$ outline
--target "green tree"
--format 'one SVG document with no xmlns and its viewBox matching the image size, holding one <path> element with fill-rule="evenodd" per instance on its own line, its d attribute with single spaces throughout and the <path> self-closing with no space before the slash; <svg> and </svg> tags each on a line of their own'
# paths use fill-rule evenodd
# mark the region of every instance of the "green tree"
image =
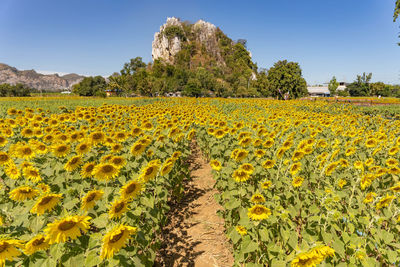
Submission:
<svg viewBox="0 0 400 267">
<path fill-rule="evenodd" d="M 97 76 L 93 77 L 86 77 L 79 83 L 74 85 L 73 88 L 73 93 L 75 93 L 81 96 L 105 96 L 105 92 L 107 85 L 107 84 L 104 78 L 100 76 Z"/>
<path fill-rule="evenodd" d="M 329 92 L 330 90 L 330 95 L 332 96 L 336 95 L 336 91 L 339 85 L 339 81 L 338 83 L 335 76 L 333 76 L 333 77 L 330 81 L 328 86 Z"/>
<path fill-rule="evenodd" d="M 189 78 L 189 79 L 185 87 L 184 94 L 186 96 L 191 96 L 198 97 L 203 95 L 203 93 L 201 89 L 201 84 L 199 80 L 195 78 Z"/>
<path fill-rule="evenodd" d="M 137 57 L 129 60 L 131 61 L 129 62 L 124 64 L 124 66 L 122 70 L 121 71 L 121 75 L 133 75 L 138 69 L 147 67 L 145 66 L 147 65 L 143 62 L 141 57 Z"/>
<path fill-rule="evenodd" d="M 372 73 L 366 74 L 364 71 L 363 75 L 357 75 L 357 79 L 352 83 L 347 86 L 347 89 L 351 97 L 352 96 L 370 96 L 371 94 L 371 89 L 370 82 L 372 78 Z"/>
<path fill-rule="evenodd" d="M 307 87 L 305 79 L 302 76 L 302 71 L 298 63 L 294 62 L 289 62 L 286 60 L 275 62 L 274 66 L 269 69 L 267 74 L 268 88 L 271 92 L 273 97 L 277 97 L 279 99 L 284 99 L 284 94 L 289 93 L 289 99 L 298 98 L 307 95 Z"/>
</svg>

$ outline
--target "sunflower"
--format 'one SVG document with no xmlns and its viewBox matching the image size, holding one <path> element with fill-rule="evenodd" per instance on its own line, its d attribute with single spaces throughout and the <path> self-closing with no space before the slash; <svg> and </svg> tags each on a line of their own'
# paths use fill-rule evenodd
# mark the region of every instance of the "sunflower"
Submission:
<svg viewBox="0 0 400 267">
<path fill-rule="evenodd" d="M 248 217 L 253 220 L 258 221 L 260 221 L 266 219 L 272 214 L 270 209 L 262 205 L 258 204 L 255 205 L 248 209 Z"/>
<path fill-rule="evenodd" d="M 68 145 L 64 144 L 57 144 L 53 146 L 52 149 L 53 154 L 57 157 L 64 157 L 69 153 L 70 149 L 70 147 Z"/>
<path fill-rule="evenodd" d="M 116 167 L 121 168 L 125 166 L 127 162 L 126 159 L 121 156 L 114 156 L 110 159 L 110 163 L 115 165 Z"/>
<path fill-rule="evenodd" d="M 245 164 L 242 164 L 239 168 L 243 170 L 249 174 L 250 175 L 254 172 L 254 168 L 252 164 L 248 163 L 243 163 Z"/>
<path fill-rule="evenodd" d="M 304 180 L 305 179 L 299 176 L 295 177 L 294 177 L 292 181 L 292 186 L 296 188 L 296 187 L 300 187 L 302 184 Z"/>
<path fill-rule="evenodd" d="M 263 203 L 265 202 L 265 198 L 263 197 L 264 196 L 258 193 L 255 194 L 251 197 L 250 202 L 255 203 Z"/>
<path fill-rule="evenodd" d="M 50 186 L 46 184 L 42 183 L 41 183 L 37 185 L 37 189 L 38 187 L 43 193 L 47 193 L 50 192 Z"/>
<path fill-rule="evenodd" d="M 302 159 L 304 157 L 305 153 L 302 151 L 294 151 L 292 156 L 292 160 L 294 161 L 298 161 Z"/>
<path fill-rule="evenodd" d="M 22 254 L 21 253 L 18 249 L 18 248 L 22 249 L 24 246 L 22 241 L 14 239 L 10 239 L 0 238 L 0 266 L 5 266 L 6 260 L 11 261 L 13 261 L 15 257 L 17 257 Z"/>
<path fill-rule="evenodd" d="M 232 176 L 236 182 L 243 182 L 248 180 L 249 178 L 250 180 L 250 174 L 247 172 L 241 169 L 236 169 L 238 170 L 235 170 Z"/>
<path fill-rule="evenodd" d="M 358 169 L 362 170 L 364 168 L 363 163 L 362 161 L 356 161 L 354 162 L 354 166 L 357 170 Z"/>
<path fill-rule="evenodd" d="M 266 150 L 260 149 L 256 149 L 254 153 L 256 157 L 260 158 L 264 156 L 266 152 L 264 151 Z"/>
<path fill-rule="evenodd" d="M 94 167 L 97 165 L 93 162 L 89 162 L 85 164 L 82 168 L 80 174 L 82 178 L 88 178 L 93 176 L 92 171 L 93 173 Z"/>
<path fill-rule="evenodd" d="M 122 150 L 123 146 L 121 144 L 117 143 L 111 145 L 111 149 L 113 153 L 118 153 Z"/>
<path fill-rule="evenodd" d="M 387 194 L 386 196 L 381 199 L 380 200 L 376 205 L 376 209 L 378 210 L 384 207 L 388 207 L 391 202 L 396 198 L 395 196 L 391 196 Z"/>
<path fill-rule="evenodd" d="M 131 180 L 131 181 L 125 184 L 120 190 L 120 194 L 122 199 L 126 199 L 128 200 L 132 199 L 140 193 L 143 187 L 142 183 L 138 180 Z"/>
<path fill-rule="evenodd" d="M 99 132 L 99 131 L 97 132 L 93 132 L 89 135 L 89 139 L 92 144 L 96 145 L 104 142 L 106 136 L 105 135 L 103 132 Z"/>
<path fill-rule="evenodd" d="M 393 167 L 398 165 L 399 163 L 399 161 L 398 160 L 393 158 L 390 158 L 386 160 L 386 165 L 389 167 Z"/>
<path fill-rule="evenodd" d="M 137 228 L 121 224 L 115 227 L 104 236 L 100 256 L 101 259 L 108 259 L 113 257 L 115 253 L 117 253 L 120 249 L 124 247 L 127 240 L 131 238 L 131 234 L 132 235 L 136 234 L 137 230 Z"/>
<path fill-rule="evenodd" d="M 372 192 L 368 193 L 367 195 L 363 201 L 365 203 L 369 203 L 373 201 L 373 199 L 376 195 L 376 193 Z"/>
<path fill-rule="evenodd" d="M 79 144 L 78 144 L 75 149 L 76 153 L 79 155 L 83 155 L 89 152 L 91 148 L 91 146 L 89 142 L 83 142 Z"/>
<path fill-rule="evenodd" d="M 246 158 L 248 154 L 248 151 L 240 149 L 239 149 L 236 154 L 234 158 L 236 160 L 234 161 L 240 162 Z"/>
<path fill-rule="evenodd" d="M 23 201 L 27 199 L 32 199 L 36 197 L 39 193 L 39 191 L 29 186 L 21 186 L 12 190 L 9 194 L 10 199 L 14 200 L 15 201 Z"/>
<path fill-rule="evenodd" d="M 88 192 L 87 193 L 82 199 L 81 208 L 82 209 L 86 211 L 87 211 L 93 208 L 95 204 L 95 202 L 101 199 L 104 194 L 105 193 L 101 190 L 92 190 Z"/>
<path fill-rule="evenodd" d="M 147 166 L 142 170 L 141 179 L 146 182 L 147 182 L 155 177 L 156 177 L 157 174 L 160 167 L 160 165 L 159 163 L 155 163 L 149 162 Z"/>
<path fill-rule="evenodd" d="M 110 220 L 111 219 L 116 218 L 120 218 L 124 212 L 125 213 L 128 209 L 128 206 L 129 204 L 127 199 L 117 199 L 112 203 L 108 213 L 109 213 Z"/>
<path fill-rule="evenodd" d="M 311 251 L 298 254 L 295 258 L 291 263 L 291 267 L 313 267 L 320 263 L 325 259 L 314 251 L 311 250 Z"/>
<path fill-rule="evenodd" d="M 143 144 L 139 142 L 137 142 L 132 146 L 130 151 L 133 156 L 138 156 L 142 154 L 146 148 L 146 145 Z"/>
<path fill-rule="evenodd" d="M 1 152 L 0 150 L 0 166 L 2 166 L 6 165 L 13 160 L 11 158 L 6 152 Z"/>
<path fill-rule="evenodd" d="M 371 139 L 367 139 L 365 143 L 365 146 L 369 148 L 372 148 L 377 146 L 378 142 L 375 138 L 369 138 Z"/>
<path fill-rule="evenodd" d="M 70 172 L 71 172 L 77 169 L 82 164 L 82 160 L 81 156 L 75 156 L 68 160 L 68 162 L 64 165 L 64 169 Z"/>
<path fill-rule="evenodd" d="M 274 140 L 272 139 L 268 139 L 263 143 L 263 147 L 267 148 L 271 148 L 273 146 L 274 142 Z"/>
<path fill-rule="evenodd" d="M 39 215 L 43 214 L 47 211 L 50 211 L 58 204 L 62 197 L 62 194 L 56 194 L 48 193 L 39 198 L 33 207 L 30 211 L 32 213 Z"/>
<path fill-rule="evenodd" d="M 7 138 L 5 138 L 5 137 L 0 135 L 0 147 L 4 147 L 8 142 Z"/>
<path fill-rule="evenodd" d="M 397 154 L 399 152 L 399 148 L 397 147 L 393 147 L 389 149 L 388 154 L 392 156 Z M 0 147 L 1 145 L 1 136 L 0 138 Z"/>
<path fill-rule="evenodd" d="M 221 129 L 216 129 L 218 130 L 215 130 L 213 134 L 216 138 L 220 139 L 224 137 L 226 133 L 225 132 L 225 131 Z"/>
<path fill-rule="evenodd" d="M 343 179 L 340 179 L 338 183 L 338 185 L 341 189 L 342 188 L 347 184 L 347 181 Z"/>
<path fill-rule="evenodd" d="M 173 168 L 174 164 L 170 162 L 165 162 L 167 163 L 164 163 L 160 170 L 160 174 L 163 176 L 168 174 Z"/>
<path fill-rule="evenodd" d="M 247 233 L 247 232 L 246 228 L 240 225 L 239 225 L 235 227 L 235 230 L 242 236 L 246 235 Z"/>
<path fill-rule="evenodd" d="M 261 188 L 266 190 L 267 189 L 271 187 L 272 183 L 272 181 L 267 180 L 262 182 L 261 183 Z"/>
<path fill-rule="evenodd" d="M 34 253 L 38 251 L 47 250 L 50 246 L 44 235 L 40 234 L 34 237 L 29 241 L 25 244 L 24 253 L 24 254 L 28 255 L 32 255 Z"/>
<path fill-rule="evenodd" d="M 296 172 L 299 172 L 301 168 L 301 165 L 303 165 L 299 162 L 295 163 L 294 163 L 290 166 L 289 171 L 291 175 L 294 175 L 298 173 Z"/>
<path fill-rule="evenodd" d="M 275 161 L 270 159 L 269 159 L 265 161 L 264 161 L 262 165 L 265 169 L 269 169 L 273 167 L 275 165 Z"/>
<path fill-rule="evenodd" d="M 32 166 L 29 166 L 25 168 L 24 167 L 23 172 L 24 176 L 28 179 L 35 183 L 36 183 L 42 180 L 38 169 Z"/>
<path fill-rule="evenodd" d="M 333 172 L 338 166 L 340 162 L 336 162 L 338 161 L 334 162 L 333 162 L 329 164 L 326 168 L 325 173 L 326 176 L 331 176 Z"/>
<path fill-rule="evenodd" d="M 118 168 L 114 165 L 110 163 L 102 163 L 95 166 L 92 173 L 94 177 L 95 178 L 101 181 L 104 180 L 108 181 L 109 180 L 118 176 L 119 172 L 119 168 Z"/>
<path fill-rule="evenodd" d="M 400 174 L 400 168 L 396 166 L 394 166 L 387 169 L 387 171 L 391 174 L 397 175 Z"/>
<path fill-rule="evenodd" d="M 83 216 L 76 215 L 72 216 L 68 216 L 62 219 L 60 219 L 48 224 L 44 231 L 46 234 L 46 239 L 50 245 L 56 243 L 62 243 L 67 241 L 68 239 L 73 240 L 80 236 L 81 236 L 81 232 L 86 233 L 90 226 L 89 220 L 93 219 L 89 216 Z"/>
<path fill-rule="evenodd" d="M 8 166 L 4 169 L 6 170 L 4 170 L 7 176 L 12 179 L 18 179 L 21 175 L 21 174 L 19 170 L 15 164 L 8 164 Z"/>
<path fill-rule="evenodd" d="M 211 168 L 215 170 L 216 171 L 220 171 L 222 167 L 221 163 L 219 162 L 221 161 L 215 160 L 211 160 L 210 163 Z"/>
</svg>

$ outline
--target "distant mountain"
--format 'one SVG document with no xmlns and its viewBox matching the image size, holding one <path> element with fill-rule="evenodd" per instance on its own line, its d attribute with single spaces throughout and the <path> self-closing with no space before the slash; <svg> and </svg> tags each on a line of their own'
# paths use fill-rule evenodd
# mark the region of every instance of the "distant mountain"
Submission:
<svg viewBox="0 0 400 267">
<path fill-rule="evenodd" d="M 49 90 L 54 91 L 58 90 L 69 89 L 75 84 L 79 82 L 85 77 L 77 74 L 69 74 L 62 76 L 60 76 L 57 74 L 46 75 L 38 73 L 34 70 L 19 70 L 6 64 L 0 63 L 0 84 L 7 83 L 14 85 L 18 83 L 24 84 L 32 88 L 40 90 Z"/>
</svg>

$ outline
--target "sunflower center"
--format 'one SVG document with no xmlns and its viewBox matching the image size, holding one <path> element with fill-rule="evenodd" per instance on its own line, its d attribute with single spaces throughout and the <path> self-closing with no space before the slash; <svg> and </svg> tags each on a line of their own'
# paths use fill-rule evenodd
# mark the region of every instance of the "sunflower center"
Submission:
<svg viewBox="0 0 400 267">
<path fill-rule="evenodd" d="M 63 152 L 67 150 L 67 147 L 65 146 L 61 146 L 57 148 L 58 153 L 59 152 Z"/>
<path fill-rule="evenodd" d="M 257 207 L 254 209 L 254 213 L 258 215 L 259 215 L 263 214 L 264 210 L 262 207 Z"/>
<path fill-rule="evenodd" d="M 137 187 L 138 186 L 134 183 L 133 183 L 129 185 L 126 190 L 126 193 L 129 194 L 133 192 L 134 192 Z"/>
<path fill-rule="evenodd" d="M 153 168 L 151 165 L 148 169 L 147 167 L 145 174 L 146 176 L 152 174 L 153 170 Z"/>
<path fill-rule="evenodd" d="M 37 239 L 32 242 L 33 246 L 38 246 L 42 244 L 43 242 L 44 244 L 45 238 L 43 237 L 39 239 Z"/>
<path fill-rule="evenodd" d="M 113 158 L 113 163 L 118 165 L 119 164 L 123 163 L 122 162 L 122 159 L 120 158 L 115 158 L 114 160 Z"/>
<path fill-rule="evenodd" d="M 22 152 L 23 152 L 24 155 L 28 155 L 32 153 L 32 150 L 31 149 L 27 147 L 28 148 L 24 148 Z"/>
<path fill-rule="evenodd" d="M 137 144 L 134 148 L 135 151 L 139 151 L 142 147 L 142 145 L 141 144 Z"/>
<path fill-rule="evenodd" d="M 87 172 L 92 172 L 92 171 L 94 167 L 94 165 L 90 164 L 92 165 L 88 165 L 85 170 Z"/>
<path fill-rule="evenodd" d="M 67 231 L 73 228 L 76 224 L 76 222 L 70 221 L 64 221 L 59 224 L 58 229 L 62 231 Z"/>
<path fill-rule="evenodd" d="M 116 205 L 114 210 L 115 210 L 116 213 L 120 212 L 125 206 L 125 204 L 126 203 L 122 202 Z"/>
<path fill-rule="evenodd" d="M 100 133 L 97 133 L 93 134 L 93 139 L 96 140 L 101 139 L 102 138 L 102 134 Z"/>
<path fill-rule="evenodd" d="M 19 192 L 23 194 L 28 194 L 32 192 L 32 189 L 28 188 L 30 189 L 20 189 Z"/>
<path fill-rule="evenodd" d="M 86 149 L 88 147 L 86 146 L 88 145 L 84 144 L 80 146 L 79 149 L 79 150 L 83 150 L 82 151 Z"/>
<path fill-rule="evenodd" d="M 96 193 L 92 193 L 88 195 L 86 202 L 90 202 L 96 197 Z"/>
<path fill-rule="evenodd" d="M 41 205 L 45 205 L 49 203 L 53 198 L 53 196 L 49 196 L 45 197 L 37 204 Z"/>
<path fill-rule="evenodd" d="M 9 159 L 8 155 L 4 154 L 1 154 L 0 157 L 0 162 L 3 162 L 8 160 Z"/>
<path fill-rule="evenodd" d="M 76 164 L 79 160 L 79 158 L 74 158 L 71 160 L 71 164 Z"/>
<path fill-rule="evenodd" d="M 114 168 L 110 165 L 106 165 L 102 167 L 102 171 L 105 173 L 109 173 L 113 172 Z"/>
<path fill-rule="evenodd" d="M 30 175 L 34 177 L 38 176 L 38 172 L 37 172 L 34 170 L 30 170 Z"/>
<path fill-rule="evenodd" d="M 124 231 L 123 229 L 119 234 L 115 235 L 114 234 L 110 241 L 112 243 L 114 243 L 121 239 L 122 235 L 123 237 Z"/>
<path fill-rule="evenodd" d="M 1 253 L 6 250 L 7 250 L 7 249 L 9 245 L 7 242 L 5 242 L 1 245 L 0 246 L 0 253 Z"/>
</svg>

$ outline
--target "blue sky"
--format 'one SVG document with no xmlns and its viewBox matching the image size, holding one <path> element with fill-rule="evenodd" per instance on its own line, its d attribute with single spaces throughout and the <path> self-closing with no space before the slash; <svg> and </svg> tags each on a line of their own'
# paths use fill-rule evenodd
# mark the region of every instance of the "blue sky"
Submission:
<svg viewBox="0 0 400 267">
<path fill-rule="evenodd" d="M 108 75 L 121 69 L 123 63 L 136 56 L 141 56 L 145 62 L 151 61 L 151 44 L 154 34 L 165 21 L 167 17 L 176 17 L 193 22 L 202 19 L 210 22 L 221 28 L 233 41 L 240 38 L 247 39 L 247 45 L 259 67 L 268 68 L 275 62 L 282 59 L 299 62 L 303 70 L 303 75 L 309 84 L 327 82 L 334 75 L 340 80 L 350 81 L 363 72 L 373 72 L 373 81 L 383 81 L 389 83 L 400 83 L 400 46 L 397 46 L 400 21 L 393 23 L 393 10 L 395 0 L 301 0 L 229 1 L 139 1 L 117 0 L 0 0 L 0 62 L 22 69 L 31 69 L 69 73 L 73 72 L 88 75 Z"/>
</svg>

